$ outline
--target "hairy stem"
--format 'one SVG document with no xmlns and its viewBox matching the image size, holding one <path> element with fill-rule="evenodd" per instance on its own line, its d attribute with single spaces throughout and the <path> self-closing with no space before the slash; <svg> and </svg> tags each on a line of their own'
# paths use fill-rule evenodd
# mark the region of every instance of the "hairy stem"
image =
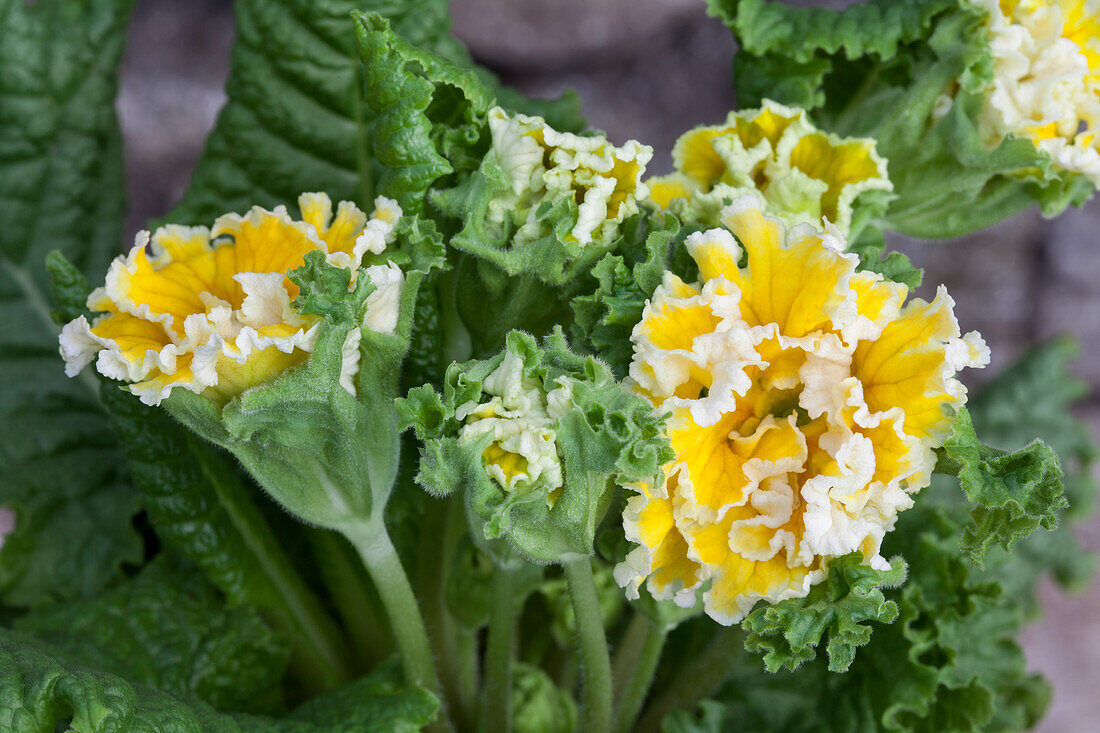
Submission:
<svg viewBox="0 0 1100 733">
<path fill-rule="evenodd" d="M 314 529 L 309 532 L 308 537 L 322 577 L 346 631 L 358 669 L 364 671 L 372 669 L 393 653 L 394 647 L 380 599 L 353 548 L 339 533 L 322 529 Z"/>
<path fill-rule="evenodd" d="M 660 659 L 667 634 L 642 613 L 636 612 L 624 638 L 624 643 L 616 657 L 616 707 L 613 731 L 617 733 L 627 733 L 633 727 L 648 694 Z"/>
<path fill-rule="evenodd" d="M 499 565 L 494 567 L 491 584 L 491 605 L 485 657 L 485 688 L 480 729 L 494 733 L 510 733 L 512 728 L 511 691 L 511 670 L 515 629 L 514 570 Z"/>
<path fill-rule="evenodd" d="M 744 653 L 744 637 L 738 626 L 722 628 L 714 637 L 704 651 L 677 674 L 675 680 L 647 709 L 636 730 L 642 733 L 656 733 L 661 730 L 661 723 L 668 714 L 679 709 L 692 709 L 699 702 L 715 693 L 733 671 Z"/>
<path fill-rule="evenodd" d="M 563 566 L 576 619 L 576 631 L 583 673 L 582 709 L 580 731 L 610 731 L 612 704 L 612 679 L 607 642 L 589 558 L 579 557 L 564 561 Z"/>
<path fill-rule="evenodd" d="M 353 530 L 345 530 L 345 534 L 358 551 L 374 582 L 389 618 L 408 682 L 434 693 L 442 702 L 441 687 L 436 673 L 425 627 L 417 601 L 403 566 L 381 519 L 377 518 Z M 441 713 L 441 727 L 450 729 L 445 708 Z"/>
<path fill-rule="evenodd" d="M 473 727 L 478 701 L 477 635 L 459 627 L 447 609 L 446 590 L 449 581 L 449 564 L 465 525 L 461 497 L 450 497 L 437 508 L 436 518 L 441 520 L 424 532 L 420 556 L 420 582 L 427 629 L 432 646 L 438 655 L 438 664 L 442 685 L 452 720 L 460 730 Z"/>
</svg>

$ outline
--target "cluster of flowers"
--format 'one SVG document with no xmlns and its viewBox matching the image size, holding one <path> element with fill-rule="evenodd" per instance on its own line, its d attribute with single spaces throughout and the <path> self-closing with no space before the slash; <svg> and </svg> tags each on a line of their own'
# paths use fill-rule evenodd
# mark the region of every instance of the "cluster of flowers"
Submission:
<svg viewBox="0 0 1100 733">
<path fill-rule="evenodd" d="M 768 102 L 758 109 L 732 113 L 724 124 L 693 129 L 676 142 L 673 175 L 644 179 L 652 149 L 633 140 L 617 148 L 603 136 L 560 133 L 541 119 L 493 109 L 487 115 L 491 151 L 508 184 L 487 205 L 486 220 L 517 251 L 548 236 L 546 211 L 563 201 L 576 215 L 559 235 L 573 246 L 612 246 L 628 216 L 664 210 L 699 229 L 682 244 L 699 270 L 696 283 L 666 272 L 632 331 L 633 358 L 624 387 L 664 415 L 665 436 L 673 456 L 651 481 L 636 482 L 622 519 L 626 536 L 635 546 L 613 573 L 630 598 L 646 585 L 654 597 L 691 606 L 702 589 L 707 614 L 726 625 L 738 621 L 758 602 L 803 596 L 827 575 L 831 560 L 858 551 L 873 568 L 887 568 L 879 548 L 898 517 L 930 479 L 935 455 L 967 393 L 955 374 L 988 363 L 988 351 L 977 333 L 962 335 L 944 288 L 931 301 L 909 300 L 907 287 L 867 271 L 847 248 L 860 213 L 893 191 L 885 162 L 870 139 L 840 137 L 815 129 L 804 111 Z M 340 383 L 355 396 L 362 328 L 391 334 L 398 322 L 404 273 L 384 256 L 402 212 L 394 202 L 380 197 L 370 218 L 350 202 L 340 202 L 335 217 L 326 194 L 304 194 L 299 201 L 302 219 L 294 221 L 283 207 L 222 216 L 210 228 L 167 226 L 139 237 L 130 253 L 116 260 L 87 303 L 95 318 L 79 317 L 64 328 L 60 347 L 71 376 L 90 363 L 150 404 L 159 404 L 178 386 L 220 404 L 309 360 L 322 319 L 295 308 L 298 286 L 287 276 L 311 250 L 373 284 L 361 325 L 347 333 Z M 1009 135 L 1031 137 L 1058 165 L 1100 182 L 1100 146 L 1093 133 L 1100 111 L 1100 13 L 1093 0 L 984 0 L 995 67 L 982 124 L 991 144 Z M 503 496 L 545 491 L 545 510 L 554 513 L 568 484 L 559 429 L 575 407 L 574 377 L 551 386 L 529 376 L 519 354 L 507 351 L 471 399 L 452 410 L 458 443 L 482 445 L 481 465 Z"/>
<path fill-rule="evenodd" d="M 1007 135 L 1027 137 L 1048 154 L 1057 167 L 1084 175 L 1096 186 L 1100 186 L 1100 140 L 1097 136 L 1097 127 L 1100 123 L 1100 3 L 1095 0 L 975 0 L 975 4 L 987 10 L 990 45 L 994 61 L 992 86 L 980 123 L 987 142 L 995 145 Z"/>
</svg>

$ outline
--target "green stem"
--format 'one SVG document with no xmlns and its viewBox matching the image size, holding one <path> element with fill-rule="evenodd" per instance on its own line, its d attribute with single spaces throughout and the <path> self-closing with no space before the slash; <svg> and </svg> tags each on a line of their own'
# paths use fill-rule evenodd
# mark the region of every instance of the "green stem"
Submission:
<svg viewBox="0 0 1100 733">
<path fill-rule="evenodd" d="M 636 729 L 640 733 L 658 733 L 665 716 L 678 709 L 691 710 L 701 701 L 713 695 L 730 676 L 744 653 L 744 638 L 738 626 L 724 627 L 717 633 L 705 650 L 675 676 L 675 680 L 647 709 Z"/>
<path fill-rule="evenodd" d="M 612 704 L 612 680 L 608 647 L 590 562 L 587 557 L 577 557 L 564 561 L 563 567 L 576 619 L 576 630 L 583 670 L 583 700 L 580 731 L 606 731 L 610 729 Z"/>
<path fill-rule="evenodd" d="M 455 652 L 454 657 L 454 667 L 457 679 L 456 694 L 459 714 L 463 722 L 472 721 L 477 704 L 479 692 L 478 643 L 479 639 L 476 631 L 457 628 L 454 637 Z"/>
<path fill-rule="evenodd" d="M 355 551 L 343 536 L 330 530 L 316 529 L 310 531 L 308 537 L 324 583 L 329 592 L 347 634 L 358 669 L 363 672 L 372 669 L 393 653 L 394 646 L 380 598 Z"/>
<path fill-rule="evenodd" d="M 614 688 L 614 698 L 616 706 L 623 693 L 623 684 L 628 680 L 631 671 L 637 663 L 644 645 L 650 623 L 646 615 L 636 610 L 632 614 L 631 620 L 616 647 L 612 665 Z"/>
<path fill-rule="evenodd" d="M 491 733 L 510 733 L 512 726 L 511 702 L 512 698 L 511 669 L 515 628 L 514 570 L 499 566 L 494 566 L 491 584 L 491 605 L 485 657 L 485 688 L 480 729 Z"/>
<path fill-rule="evenodd" d="M 408 682 L 432 692 L 442 701 L 441 687 L 436 672 L 423 620 L 414 592 L 394 546 L 380 518 L 374 518 L 366 524 L 344 532 L 357 550 L 373 580 L 389 618 Z M 450 726 L 445 709 L 441 713 L 441 725 L 449 730 Z"/>
<path fill-rule="evenodd" d="M 461 497 L 451 497 L 434 508 L 436 520 L 423 532 L 420 554 L 420 587 L 429 638 L 438 655 L 438 664 L 442 685 L 452 719 L 460 729 L 472 728 L 478 700 L 478 680 L 476 636 L 460 628 L 447 609 L 446 590 L 449 579 L 449 565 L 459 538 L 465 527 Z"/>
<path fill-rule="evenodd" d="M 616 655 L 616 679 L 620 685 L 616 693 L 616 712 L 613 733 L 627 733 L 631 729 L 639 714 L 650 689 L 663 649 L 666 633 L 643 614 L 636 612 L 624 640 L 629 641 L 633 649 L 624 648 L 622 656 Z M 624 665 L 619 665 L 621 659 Z"/>
</svg>

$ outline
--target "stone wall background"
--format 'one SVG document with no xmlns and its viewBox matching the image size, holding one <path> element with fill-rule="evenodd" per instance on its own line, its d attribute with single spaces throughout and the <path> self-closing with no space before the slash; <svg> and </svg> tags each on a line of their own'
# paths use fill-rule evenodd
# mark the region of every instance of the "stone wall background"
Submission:
<svg viewBox="0 0 1100 733">
<path fill-rule="evenodd" d="M 528 95 L 550 95 L 570 86 L 581 95 L 589 121 L 617 141 L 635 137 L 655 146 L 654 173 L 671 169 L 670 147 L 680 132 L 694 125 L 720 121 L 733 104 L 730 58 L 736 47 L 725 27 L 705 15 L 702 0 L 453 0 L 455 33 L 469 45 L 475 57 Z M 1032 211 L 960 241 L 935 243 L 900 238 L 893 243 L 925 270 L 925 289 L 944 282 L 957 301 L 957 312 L 964 329 L 980 329 L 994 353 L 990 374 L 1030 346 L 1063 331 L 1075 335 L 1083 347 L 1074 371 L 1093 386 L 1093 391 L 1079 413 L 1100 432 L 1100 205 L 1100 200 L 1048 222 Z M 130 201 L 128 237 L 150 219 L 164 214 L 181 194 L 221 104 L 234 28 L 230 0 L 139 0 L 123 65 L 118 105 L 125 139 Z M 1037 729 L 1046 733 L 1094 730 L 1100 703 L 1100 581 L 1085 593 L 1067 597 L 1048 583 L 1043 590 L 1045 614 L 1023 637 L 1031 666 L 1052 680 L 1055 695 L 1049 715 Z M 1082 530 L 1089 548 L 1100 551 L 1100 519 Z M 793 4 L 823 4 L 805 0 Z"/>
</svg>

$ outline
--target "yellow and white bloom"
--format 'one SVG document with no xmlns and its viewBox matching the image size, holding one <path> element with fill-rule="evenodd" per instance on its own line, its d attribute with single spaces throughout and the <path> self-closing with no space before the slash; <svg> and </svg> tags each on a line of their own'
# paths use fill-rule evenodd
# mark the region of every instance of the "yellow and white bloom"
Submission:
<svg viewBox="0 0 1100 733">
<path fill-rule="evenodd" d="M 470 401 L 455 408 L 455 418 L 465 422 L 459 433 L 459 443 L 475 442 L 487 434 L 492 434 L 491 444 L 483 451 L 482 458 L 486 471 L 503 491 L 523 495 L 538 486 L 548 491 L 547 504 L 552 509 L 561 490 L 563 480 L 554 423 L 569 410 L 572 389 L 567 380 L 561 378 L 557 386 L 546 393 L 539 381 L 523 375 L 524 361 L 521 355 L 508 350 L 499 366 L 487 376 L 482 385 L 483 394 L 490 398 L 485 402 Z"/>
<path fill-rule="evenodd" d="M 762 196 L 766 213 L 790 224 L 803 223 L 818 225 L 823 217 L 834 224 L 846 237 L 851 228 L 855 200 L 867 191 L 893 191 L 887 172 L 887 162 L 876 152 L 873 138 L 842 138 L 819 130 L 808 121 L 805 111 L 765 100 L 761 108 L 731 113 L 724 125 L 698 127 L 681 136 L 672 150 L 676 173 L 648 180 L 650 200 L 661 208 L 671 208 L 686 218 L 707 225 L 718 225 L 722 207 L 741 195 L 756 191 Z"/>
<path fill-rule="evenodd" d="M 490 222 L 502 227 L 508 216 L 520 215 L 519 228 L 512 242 L 517 246 L 539 239 L 548 233 L 535 217 L 541 203 L 569 199 L 576 200 L 579 217 L 569 233 L 569 239 L 581 245 L 607 242 L 614 237 L 619 223 L 639 210 L 637 201 L 649 195 L 641 176 L 652 156 L 652 148 L 632 140 L 620 147 L 613 146 L 604 136 L 582 136 L 554 130 L 541 118 L 518 114 L 510 115 L 497 106 L 488 115 L 493 151 L 510 184 L 508 193 L 491 201 L 489 213 Z"/>
<path fill-rule="evenodd" d="M 367 253 L 380 254 L 392 240 L 401 211 L 397 203 L 379 196 L 372 218 L 349 202 L 341 202 L 334 217 L 330 198 L 324 193 L 307 193 L 298 198 L 303 220 L 292 220 L 283 206 L 270 211 L 256 206 L 245 215 L 225 214 L 208 227 L 163 226 L 152 234 L 140 232 L 131 251 L 113 261 L 103 285 L 92 292 L 86 305 L 97 314 L 90 323 L 83 315 L 64 326 L 59 346 L 70 377 L 95 360 L 97 370 L 105 376 L 129 383 L 129 389 L 147 404 L 157 405 L 177 387 L 203 394 L 220 403 L 304 361 L 313 348 L 322 318 L 298 313 L 291 304 L 299 290 L 286 273 L 302 265 L 306 252 L 321 250 L 330 264 L 357 271 Z M 365 268 L 376 289 L 369 297 L 363 326 L 381 332 L 394 331 L 403 274 L 389 263 Z M 352 329 L 345 344 L 342 384 L 354 395 L 354 377 L 359 368 L 359 329 Z"/>
<path fill-rule="evenodd" d="M 666 429 L 676 458 L 666 467 L 663 485 L 639 484 L 623 515 L 627 537 L 638 545 L 616 569 L 616 578 L 632 598 L 645 581 L 655 597 L 691 605 L 700 586 L 710 584 L 703 598 L 708 615 L 725 624 L 740 621 L 760 599 L 772 602 L 804 595 L 827 574 L 830 560 L 857 550 L 875 568 L 888 568 L 879 547 L 901 511 L 912 505 L 912 495 L 928 484 L 935 457 L 967 392 L 955 375 L 961 368 L 985 366 L 989 353 L 977 332 L 961 335 L 949 296 L 941 286 L 931 304 L 915 298 L 903 306 L 908 288 L 857 268 L 857 256 L 843 253 L 844 241 L 836 227 L 824 233 L 804 224 L 790 228 L 765 213 L 767 205 L 756 195 L 741 197 L 720 214 L 727 227 L 693 234 L 685 245 L 699 267 L 699 283 L 687 283 L 667 272 L 633 332 L 634 356 L 629 375 L 637 390 L 671 413 Z"/>
<path fill-rule="evenodd" d="M 1027 137 L 1050 156 L 1056 167 L 1085 175 L 1095 186 L 1100 186 L 1100 140 L 1097 136 L 1097 127 L 1100 122 L 1100 0 L 974 0 L 975 4 L 988 11 L 990 42 L 994 62 L 992 86 L 980 121 L 983 135 L 990 145 L 996 145 L 1008 135 Z"/>
</svg>

